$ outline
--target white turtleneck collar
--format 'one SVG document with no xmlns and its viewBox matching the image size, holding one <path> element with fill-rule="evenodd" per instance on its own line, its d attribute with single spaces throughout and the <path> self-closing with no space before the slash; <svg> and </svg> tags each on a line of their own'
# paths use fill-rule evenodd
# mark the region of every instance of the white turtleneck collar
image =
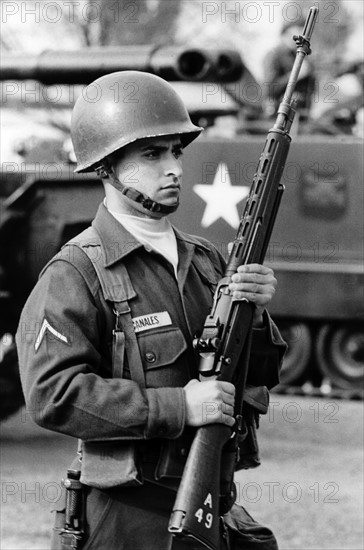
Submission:
<svg viewBox="0 0 364 550">
<path fill-rule="evenodd" d="M 163 217 L 159 219 L 155 218 L 147 218 L 116 212 L 109 209 L 105 200 L 105 205 L 111 215 L 133 235 L 137 240 L 143 244 L 148 251 L 152 250 L 160 254 L 172 264 L 176 278 L 177 278 L 178 259 L 177 242 L 172 226 L 167 218 Z"/>
</svg>

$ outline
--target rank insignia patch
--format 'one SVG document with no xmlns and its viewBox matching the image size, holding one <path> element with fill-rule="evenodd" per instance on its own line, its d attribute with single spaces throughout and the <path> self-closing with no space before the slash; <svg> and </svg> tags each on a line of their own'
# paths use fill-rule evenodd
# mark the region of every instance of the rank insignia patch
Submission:
<svg viewBox="0 0 364 550">
<path fill-rule="evenodd" d="M 37 337 L 35 343 L 34 347 L 36 352 L 37 352 L 46 333 L 48 331 L 56 338 L 67 344 L 69 343 L 67 337 L 58 331 L 53 327 L 50 324 L 46 318 L 44 318 L 43 322 Z"/>
</svg>

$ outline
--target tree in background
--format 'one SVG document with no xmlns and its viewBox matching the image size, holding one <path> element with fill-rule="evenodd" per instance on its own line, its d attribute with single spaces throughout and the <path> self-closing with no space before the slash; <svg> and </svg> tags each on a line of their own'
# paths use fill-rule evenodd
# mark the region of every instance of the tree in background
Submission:
<svg viewBox="0 0 364 550">
<path fill-rule="evenodd" d="M 104 46 L 154 44 L 156 45 L 173 43 L 174 39 L 177 21 L 181 4 L 180 0 L 110 0 L 102 1 L 88 0 L 80 1 L 72 0 L 75 21 L 70 24 L 75 24 L 82 34 L 85 45 L 92 46 Z M 67 15 L 63 20 L 67 25 Z"/>
<path fill-rule="evenodd" d="M 181 1 L 151 0 L 119 0 L 116 2 L 107 2 L 103 5 L 101 25 L 100 41 L 100 45 L 130 44 L 152 44 L 161 45 L 173 43 L 176 29 L 176 25 L 181 5 Z M 110 4 L 114 4 L 111 10 Z"/>
</svg>

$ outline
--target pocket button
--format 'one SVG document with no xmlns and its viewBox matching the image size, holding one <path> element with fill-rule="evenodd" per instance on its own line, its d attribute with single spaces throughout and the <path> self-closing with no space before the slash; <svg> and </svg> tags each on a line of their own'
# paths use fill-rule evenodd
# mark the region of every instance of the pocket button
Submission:
<svg viewBox="0 0 364 550">
<path fill-rule="evenodd" d="M 156 355 L 152 352 L 149 352 L 145 353 L 145 360 L 149 363 L 154 363 L 156 360 Z"/>
</svg>

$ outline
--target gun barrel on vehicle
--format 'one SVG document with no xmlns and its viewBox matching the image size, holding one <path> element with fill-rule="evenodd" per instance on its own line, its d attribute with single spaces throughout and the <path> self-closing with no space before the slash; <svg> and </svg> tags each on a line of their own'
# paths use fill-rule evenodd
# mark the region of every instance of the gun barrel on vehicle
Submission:
<svg viewBox="0 0 364 550">
<path fill-rule="evenodd" d="M 242 76 L 244 67 L 240 54 L 234 50 L 218 49 L 207 50 L 196 48 L 184 49 L 180 47 L 159 47 L 147 46 L 93 47 L 75 51 L 66 51 L 48 50 L 36 55 L 27 55 L 23 53 L 11 54 L 3 54 L 2 59 L 2 67 L 0 80 L 15 80 L 34 79 L 46 84 L 86 84 L 108 73 L 124 70 L 136 70 L 150 72 L 167 80 L 206 81 L 212 81 L 229 82 L 237 80 Z"/>
</svg>

